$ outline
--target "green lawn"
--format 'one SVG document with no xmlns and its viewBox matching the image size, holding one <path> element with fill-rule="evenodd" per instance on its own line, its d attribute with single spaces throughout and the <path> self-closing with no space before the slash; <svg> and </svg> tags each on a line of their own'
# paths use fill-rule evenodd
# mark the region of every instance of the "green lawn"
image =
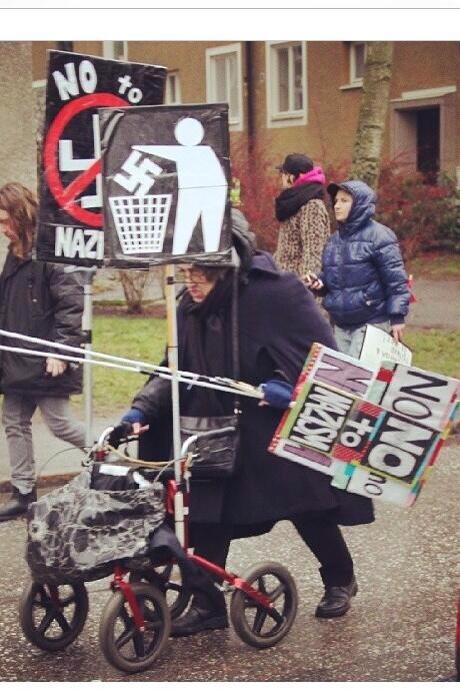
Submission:
<svg viewBox="0 0 460 691">
<path fill-rule="evenodd" d="M 167 337 L 165 320 L 149 317 L 110 316 L 96 315 L 93 320 L 93 350 L 109 354 L 158 364 L 163 355 Z M 146 379 L 145 375 L 99 366 L 93 366 L 93 402 L 95 414 L 108 414 L 112 408 L 118 410 L 129 407 L 133 394 L 141 388 Z M 77 395 L 73 399 L 76 405 L 80 406 L 82 397 Z"/>
<path fill-rule="evenodd" d="M 163 354 L 167 336 L 165 320 L 149 317 L 136 317 L 95 315 L 93 329 L 94 349 L 103 352 L 154 363 L 158 363 Z M 408 327 L 405 332 L 405 342 L 414 351 L 413 364 L 419 367 L 460 378 L 460 360 L 459 356 L 460 330 L 420 329 Z M 95 414 L 108 414 L 112 408 L 117 411 L 128 406 L 134 393 L 140 388 L 145 380 L 143 375 L 115 370 L 102 367 L 93 367 L 94 382 L 93 395 Z M 73 398 L 77 405 L 81 406 L 81 396 Z"/>
<path fill-rule="evenodd" d="M 412 273 L 415 278 L 428 278 L 433 280 L 440 279 L 460 280 L 460 253 L 437 253 L 431 252 L 422 254 L 412 260 L 408 261 L 406 266 L 408 273 Z"/>
<path fill-rule="evenodd" d="M 455 377 L 460 379 L 460 359 L 459 355 L 460 345 L 460 330 L 450 329 L 417 329 L 413 327 L 407 327 L 404 333 L 404 342 L 413 350 L 413 365 L 429 370 Z"/>
</svg>

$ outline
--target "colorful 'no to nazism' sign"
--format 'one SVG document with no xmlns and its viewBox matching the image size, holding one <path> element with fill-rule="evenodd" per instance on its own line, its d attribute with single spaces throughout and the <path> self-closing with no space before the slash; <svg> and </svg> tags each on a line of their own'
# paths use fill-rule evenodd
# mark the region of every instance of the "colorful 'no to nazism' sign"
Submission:
<svg viewBox="0 0 460 691">
<path fill-rule="evenodd" d="M 103 232 L 101 154 L 97 109 L 101 107 L 114 107 L 162 103 L 167 70 L 163 67 L 136 63 L 130 63 L 59 51 L 49 51 L 45 120 L 41 163 L 39 223 L 37 241 L 37 257 L 42 260 L 88 266 L 101 264 L 104 256 L 104 236 Z"/>
<path fill-rule="evenodd" d="M 375 369 L 361 361 L 331 350 L 318 344 L 314 344 L 297 383 L 295 391 L 295 406 L 284 414 L 268 449 L 275 454 L 330 476 L 332 486 L 371 498 L 377 498 L 405 507 L 413 504 L 425 482 L 454 421 L 460 413 L 460 380 L 399 363 L 384 360 Z"/>
</svg>

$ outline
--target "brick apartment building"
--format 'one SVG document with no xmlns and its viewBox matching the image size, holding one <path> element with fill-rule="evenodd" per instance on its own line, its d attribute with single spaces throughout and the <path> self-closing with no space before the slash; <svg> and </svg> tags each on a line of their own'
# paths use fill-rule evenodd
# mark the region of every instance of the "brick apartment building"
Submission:
<svg viewBox="0 0 460 691">
<path fill-rule="evenodd" d="M 212 42 L 125 42 L 121 41 L 85 42 L 74 41 L 73 51 L 164 65 L 169 69 L 166 97 L 167 103 L 193 103 L 211 101 L 228 101 L 230 106 L 230 125 L 232 140 L 251 137 L 254 144 L 260 145 L 276 159 L 291 150 L 302 150 L 324 162 L 336 163 L 350 158 L 356 126 L 362 86 L 366 46 L 363 42 L 318 41 Z M 454 175 L 460 163 L 460 111 L 457 88 L 460 72 L 460 42 L 409 42 L 395 42 L 393 70 L 384 155 L 391 158 L 403 157 L 410 169 L 447 171 Z M 47 48 L 57 48 L 56 43 L 34 42 L 31 50 L 33 83 L 40 86 L 45 76 Z"/>
<path fill-rule="evenodd" d="M 0 184 L 12 179 L 19 179 L 33 187 L 36 182 L 36 136 L 42 125 L 47 49 L 65 49 L 88 54 L 163 65 L 168 68 L 166 103 L 190 103 L 228 101 L 230 108 L 231 143 L 246 148 L 251 141 L 254 151 L 263 151 L 268 160 L 278 161 L 289 151 L 304 151 L 323 164 L 338 164 L 350 160 L 359 109 L 366 50 L 365 42 L 339 41 L 245 41 L 150 42 L 100 41 L 36 42 L 0 42 L 0 81 L 1 85 L 0 128 L 2 132 L 2 146 L 0 150 Z M 439 41 L 427 42 L 395 42 L 389 108 L 383 156 L 404 160 L 409 170 L 445 171 L 460 178 L 460 95 L 457 86 L 460 74 L 460 42 Z"/>
</svg>

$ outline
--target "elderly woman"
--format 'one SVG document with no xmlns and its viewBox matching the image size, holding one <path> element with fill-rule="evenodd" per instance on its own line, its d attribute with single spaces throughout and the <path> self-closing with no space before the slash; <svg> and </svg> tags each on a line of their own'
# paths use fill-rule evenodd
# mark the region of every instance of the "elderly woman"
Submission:
<svg viewBox="0 0 460 691">
<path fill-rule="evenodd" d="M 225 565 L 231 538 L 266 533 L 278 520 L 291 519 L 303 541 L 319 561 L 325 593 L 315 612 L 317 617 L 333 617 L 343 615 L 350 607 L 350 599 L 357 591 L 352 559 L 337 524 L 369 523 L 374 519 L 370 500 L 331 488 L 329 477 L 271 454 L 266 450 L 281 417 L 281 411 L 272 405 L 260 405 L 257 400 L 243 397 L 241 401 L 239 467 L 234 477 L 226 480 L 194 480 L 192 476 L 190 504 L 191 538 L 196 553 L 220 565 Z M 336 348 L 330 327 L 320 313 L 310 292 L 293 273 L 280 272 L 269 253 L 251 251 L 243 215 L 233 212 L 234 242 L 242 263 L 238 270 L 238 294 L 234 295 L 234 270 L 190 265 L 185 268 L 186 291 L 178 306 L 179 369 L 210 375 L 233 376 L 232 347 L 232 301 L 237 299 L 240 372 L 241 379 L 257 386 L 274 379 L 282 382 L 291 391 L 314 341 Z M 131 409 L 122 419 L 135 431 L 147 422 L 150 426 L 150 438 L 165 441 L 165 421 L 171 422 L 170 384 L 164 380 L 152 378 L 134 398 Z M 196 594 L 188 612 L 174 623 L 173 636 L 189 635 L 205 629 L 223 628 L 228 625 L 223 594 L 219 605 L 213 604 L 202 594 Z M 202 388 L 181 386 L 181 413 L 188 416 L 224 415 L 233 412 L 233 395 Z M 152 457 L 153 448 L 147 442 L 147 435 L 144 440 L 144 457 Z M 279 404 L 266 393 L 267 402 Z"/>
</svg>

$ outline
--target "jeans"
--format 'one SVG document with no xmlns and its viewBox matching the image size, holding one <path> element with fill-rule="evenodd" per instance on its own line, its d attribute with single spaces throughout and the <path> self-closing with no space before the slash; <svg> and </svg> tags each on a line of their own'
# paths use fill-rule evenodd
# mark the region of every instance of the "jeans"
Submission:
<svg viewBox="0 0 460 691">
<path fill-rule="evenodd" d="M 346 328 L 335 325 L 334 328 L 334 334 L 339 351 L 349 355 L 352 357 L 359 359 L 366 329 L 366 324 L 360 327 Z M 386 332 L 389 333 L 391 329 L 391 325 L 389 321 L 373 324 L 373 326 L 380 328 Z"/>
<path fill-rule="evenodd" d="M 85 426 L 72 417 L 68 397 L 34 397 L 27 395 L 20 395 L 4 394 L 2 420 L 6 435 L 9 453 L 9 458 L 11 470 L 11 483 L 22 494 L 29 494 L 35 486 L 35 465 L 33 449 L 31 419 L 37 407 L 39 407 L 44 420 L 52 433 L 60 439 L 80 448 L 85 447 Z"/>
</svg>

